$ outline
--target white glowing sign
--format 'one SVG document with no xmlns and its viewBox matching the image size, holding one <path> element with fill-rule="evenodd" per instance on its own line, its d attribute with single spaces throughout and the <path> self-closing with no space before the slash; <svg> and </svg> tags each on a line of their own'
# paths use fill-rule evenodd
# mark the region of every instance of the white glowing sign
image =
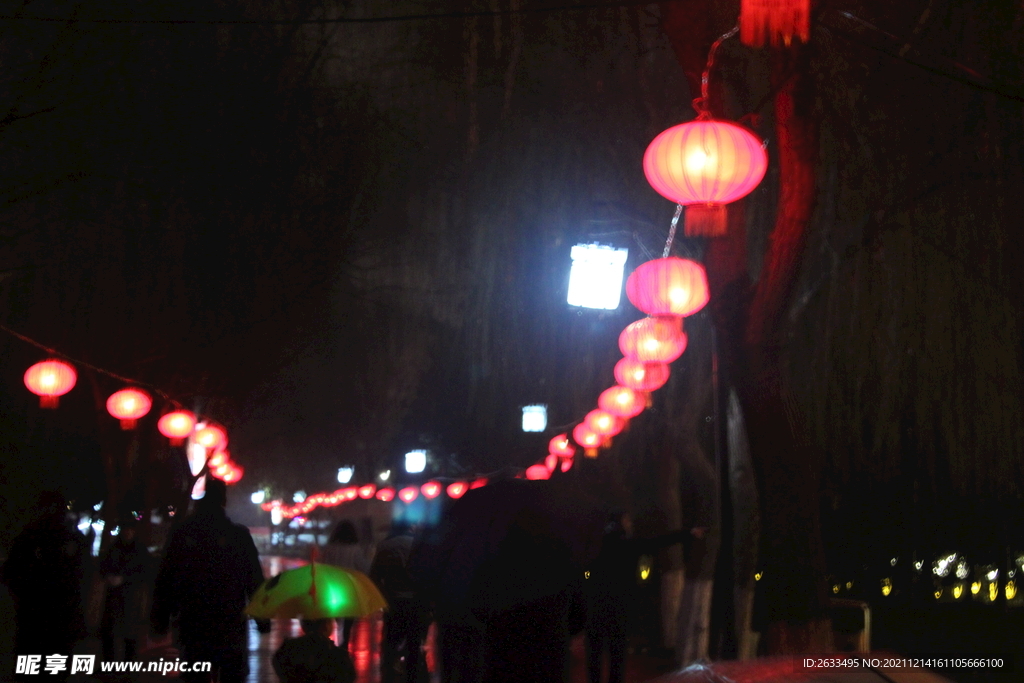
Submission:
<svg viewBox="0 0 1024 683">
<path fill-rule="evenodd" d="M 405 454 L 405 468 L 408 473 L 420 473 L 424 471 L 426 466 L 426 451 L 422 450 L 414 450 Z"/>
<path fill-rule="evenodd" d="M 622 283 L 625 263 L 628 255 L 628 250 L 594 244 L 573 246 L 571 250 L 572 263 L 569 282 L 567 301 L 570 305 L 598 309 L 613 310 L 617 308 L 621 299 Z"/>
<path fill-rule="evenodd" d="M 522 408 L 522 430 L 525 432 L 543 432 L 547 426 L 547 410 L 546 405 L 529 405 Z"/>
</svg>

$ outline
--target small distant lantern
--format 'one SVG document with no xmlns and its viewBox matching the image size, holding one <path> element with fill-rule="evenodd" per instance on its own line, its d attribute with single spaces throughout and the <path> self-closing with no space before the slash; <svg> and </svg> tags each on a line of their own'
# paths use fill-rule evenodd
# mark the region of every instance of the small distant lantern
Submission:
<svg viewBox="0 0 1024 683">
<path fill-rule="evenodd" d="M 448 496 L 453 499 L 460 499 L 469 489 L 468 483 L 461 482 L 453 482 L 447 486 L 446 491 Z"/>
<path fill-rule="evenodd" d="M 630 358 L 623 358 L 615 365 L 614 375 L 618 384 L 638 392 L 649 392 L 661 388 L 667 381 L 670 375 L 670 369 L 668 365 L 663 363 L 647 363 Z"/>
<path fill-rule="evenodd" d="M 638 309 L 651 316 L 689 316 L 702 309 L 709 300 L 709 289 L 705 270 L 702 265 L 692 260 L 675 257 L 667 257 L 646 262 L 635 269 L 627 280 L 626 289 L 627 297 Z"/>
<path fill-rule="evenodd" d="M 55 359 L 51 359 L 33 364 L 24 374 L 24 383 L 28 390 L 40 397 L 40 407 L 48 409 L 58 408 L 59 397 L 67 393 L 75 386 L 77 379 L 77 374 L 73 366 L 63 361 Z"/>
<path fill-rule="evenodd" d="M 357 486 L 350 486 L 352 487 L 347 487 L 341 490 L 341 496 L 342 500 L 347 501 L 351 501 L 356 499 L 359 495 Z"/>
<path fill-rule="evenodd" d="M 601 409 L 619 418 L 628 419 L 640 414 L 646 407 L 646 395 L 624 386 L 614 386 L 601 393 L 598 400 L 598 404 Z"/>
<path fill-rule="evenodd" d="M 210 424 L 196 431 L 193 437 L 193 441 L 207 448 L 216 449 L 221 449 L 227 446 L 228 440 L 225 430 L 216 425 Z"/>
<path fill-rule="evenodd" d="M 676 360 L 685 351 L 687 344 L 687 335 L 682 331 L 682 318 L 650 317 L 636 321 L 627 326 L 619 336 L 619 347 L 624 356 L 643 362 L 652 362 L 667 363 Z"/>
<path fill-rule="evenodd" d="M 186 410 L 177 410 L 163 415 L 158 422 L 158 430 L 166 437 L 170 439 L 171 445 L 178 446 L 182 445 L 187 437 L 192 434 L 196 424 L 196 419 L 194 414 Z"/>
<path fill-rule="evenodd" d="M 478 478 L 470 484 L 470 489 L 477 489 L 486 486 L 488 483 L 488 478 Z"/>
<path fill-rule="evenodd" d="M 398 497 L 404 502 L 408 504 L 415 500 L 418 497 L 419 491 L 415 486 L 410 486 L 402 489 L 398 492 Z"/>
<path fill-rule="evenodd" d="M 562 459 L 560 466 L 560 470 L 564 473 L 569 471 L 573 467 L 574 458 L 570 457 Z"/>
<path fill-rule="evenodd" d="M 376 494 L 376 498 L 381 501 L 385 502 L 389 502 L 394 499 L 395 495 L 395 489 L 388 487 L 384 487 L 386 488 L 379 489 Z"/>
<path fill-rule="evenodd" d="M 130 430 L 135 428 L 137 420 L 148 414 L 152 406 L 152 400 L 147 392 L 133 388 L 128 388 L 116 392 L 109 396 L 106 403 L 109 414 L 120 421 L 122 430 Z"/>
<path fill-rule="evenodd" d="M 571 248 L 572 263 L 570 274 L 567 301 L 570 305 L 596 309 L 615 310 L 620 304 L 624 266 L 628 256 L 628 250 L 594 244 L 580 244 Z"/>
<path fill-rule="evenodd" d="M 547 426 L 547 406 L 542 404 L 522 406 L 522 431 L 527 432 L 544 432 Z"/>
<path fill-rule="evenodd" d="M 361 499 L 369 499 L 373 498 L 377 490 L 376 485 L 372 484 L 368 484 L 363 486 L 359 487 L 358 494 Z"/>
<path fill-rule="evenodd" d="M 553 472 L 558 465 L 560 457 L 554 454 L 550 454 L 545 457 L 544 461 L 544 465 L 549 472 Z"/>
<path fill-rule="evenodd" d="M 217 467 L 224 464 L 230 460 L 230 454 L 226 451 L 216 451 L 207 461 L 211 468 Z"/>
<path fill-rule="evenodd" d="M 545 465 L 541 464 L 536 464 L 527 468 L 525 473 L 528 480 L 545 480 L 549 478 L 551 473 Z"/>
<path fill-rule="evenodd" d="M 585 418 L 585 424 L 596 434 L 603 437 L 613 436 L 621 432 L 625 426 L 626 421 L 604 410 L 597 409 L 589 412 Z"/>
<path fill-rule="evenodd" d="M 549 442 L 549 453 L 559 456 L 571 456 L 575 453 L 575 449 L 571 444 L 569 440 L 568 434 L 564 433 L 556 436 Z"/>
<path fill-rule="evenodd" d="M 434 499 L 442 492 L 442 486 L 437 481 L 431 481 L 422 485 L 421 490 L 422 494 L 428 499 Z"/>
</svg>

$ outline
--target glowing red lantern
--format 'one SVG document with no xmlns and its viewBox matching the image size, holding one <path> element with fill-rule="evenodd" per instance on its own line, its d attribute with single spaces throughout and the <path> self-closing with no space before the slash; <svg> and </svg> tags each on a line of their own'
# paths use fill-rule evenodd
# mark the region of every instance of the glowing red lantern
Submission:
<svg viewBox="0 0 1024 683">
<path fill-rule="evenodd" d="M 408 504 L 415 500 L 419 493 L 418 489 L 414 486 L 410 486 L 400 490 L 398 493 L 398 497 L 404 502 Z"/>
<path fill-rule="evenodd" d="M 222 428 L 216 425 L 210 424 L 197 431 L 193 437 L 193 441 L 207 448 L 216 449 L 222 449 L 227 446 L 228 441 L 226 433 Z"/>
<path fill-rule="evenodd" d="M 572 456 L 575 452 L 575 448 L 571 445 L 567 434 L 563 433 L 556 436 L 549 443 L 549 453 L 560 456 Z"/>
<path fill-rule="evenodd" d="M 624 386 L 613 386 L 600 394 L 598 404 L 601 409 L 617 417 L 627 419 L 639 414 L 646 408 L 646 395 Z"/>
<path fill-rule="evenodd" d="M 383 488 L 378 490 L 376 494 L 376 498 L 384 502 L 389 502 L 394 499 L 395 495 L 395 490 L 392 488 Z"/>
<path fill-rule="evenodd" d="M 348 501 L 355 500 L 358 496 L 358 488 L 353 486 L 351 487 L 347 487 L 340 490 L 341 497 L 343 501 Z"/>
<path fill-rule="evenodd" d="M 670 369 L 668 365 L 661 363 L 646 363 L 630 358 L 623 358 L 614 366 L 614 375 L 618 384 L 638 392 L 649 392 L 661 388 L 667 381 L 670 375 Z"/>
<path fill-rule="evenodd" d="M 488 478 L 479 478 L 471 483 L 470 489 L 477 489 L 486 486 L 488 483 Z"/>
<path fill-rule="evenodd" d="M 766 42 L 773 46 L 784 45 L 788 47 L 795 37 L 806 43 L 810 38 L 811 0 L 741 0 L 741 12 L 739 21 L 741 41 L 747 46 L 762 47 Z"/>
<path fill-rule="evenodd" d="M 217 467 L 225 463 L 230 461 L 230 454 L 226 451 L 216 451 L 208 460 L 208 466 L 213 467 Z"/>
<path fill-rule="evenodd" d="M 570 457 L 571 458 L 564 458 L 561 463 L 560 468 L 563 473 L 567 472 L 573 467 L 574 458 Z"/>
<path fill-rule="evenodd" d="M 469 488 L 465 482 L 453 482 L 447 486 L 446 491 L 449 497 L 453 499 L 459 499 L 466 493 Z"/>
<path fill-rule="evenodd" d="M 369 484 L 359 487 L 358 494 L 361 499 L 369 499 L 373 498 L 377 490 L 375 484 Z"/>
<path fill-rule="evenodd" d="M 225 462 L 213 468 L 212 471 L 213 476 L 218 478 L 222 478 L 230 471 L 231 467 L 230 462 Z"/>
<path fill-rule="evenodd" d="M 676 360 L 684 352 L 687 345 L 687 336 L 682 329 L 681 318 L 649 317 L 637 321 L 627 326 L 619 336 L 619 346 L 624 356 L 643 362 L 667 363 Z"/>
<path fill-rule="evenodd" d="M 148 414 L 152 406 L 152 401 L 148 393 L 134 388 L 128 388 L 116 392 L 109 396 L 106 403 L 107 410 L 113 417 L 119 419 L 122 430 L 129 430 L 134 428 L 138 419 Z"/>
<path fill-rule="evenodd" d="M 559 456 L 554 454 L 550 454 L 544 458 L 544 465 L 549 472 L 553 472 L 558 465 L 559 460 Z"/>
<path fill-rule="evenodd" d="M 767 169 L 767 155 L 760 140 L 745 128 L 729 122 L 706 119 L 700 119 L 671 127 L 660 134 L 651 142 L 644 155 L 643 166 L 648 181 L 657 192 L 673 202 L 687 206 L 684 227 L 686 236 L 716 236 L 724 234 L 727 226 L 725 205 L 746 196 L 760 183 Z"/>
<path fill-rule="evenodd" d="M 586 449 L 592 449 L 597 448 L 601 444 L 603 440 L 601 436 L 597 434 L 584 422 L 576 426 L 573 431 L 573 438 L 578 444 Z"/>
<path fill-rule="evenodd" d="M 421 488 L 421 491 L 424 496 L 429 499 L 433 499 L 440 495 L 442 488 L 441 484 L 435 481 L 425 483 Z"/>
<path fill-rule="evenodd" d="M 551 473 L 545 465 L 541 464 L 536 464 L 526 468 L 526 478 L 530 480 L 545 480 L 549 478 Z"/>
<path fill-rule="evenodd" d="M 692 260 L 675 257 L 667 257 L 646 262 L 632 272 L 626 282 L 626 291 L 628 299 L 640 310 L 652 316 L 689 316 L 703 308 L 709 300 L 709 289 L 705 270 L 702 265 Z"/>
<path fill-rule="evenodd" d="M 585 417 L 585 423 L 591 431 L 600 436 L 604 437 L 613 436 L 621 432 L 626 425 L 626 421 L 604 410 L 597 409 L 589 412 Z"/>
<path fill-rule="evenodd" d="M 54 359 L 50 359 L 33 364 L 24 374 L 24 383 L 28 390 L 40 397 L 40 407 L 50 409 L 58 407 L 59 397 L 67 393 L 75 386 L 77 379 L 77 374 L 73 366 L 66 362 Z"/>
<path fill-rule="evenodd" d="M 177 410 L 163 415 L 158 422 L 158 430 L 166 437 L 170 439 L 171 444 L 177 446 L 181 445 L 188 436 L 192 434 L 196 424 L 196 419 L 194 414 L 186 410 Z"/>
<path fill-rule="evenodd" d="M 224 475 L 223 480 L 228 484 L 233 484 L 238 482 L 242 478 L 244 471 L 240 466 L 236 466 L 232 468 Z"/>
</svg>

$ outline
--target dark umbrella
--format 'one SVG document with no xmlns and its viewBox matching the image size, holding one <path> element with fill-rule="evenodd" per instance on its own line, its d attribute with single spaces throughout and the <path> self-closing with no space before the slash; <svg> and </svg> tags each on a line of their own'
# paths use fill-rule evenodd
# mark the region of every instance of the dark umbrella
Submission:
<svg viewBox="0 0 1024 683">
<path fill-rule="evenodd" d="M 414 553 L 411 567 L 426 590 L 438 602 L 475 608 L 500 609 L 558 593 L 575 579 L 575 574 L 599 549 L 603 517 L 597 505 L 563 481 L 534 481 L 510 479 L 470 491 L 451 508 L 439 528 L 426 536 Z"/>
</svg>

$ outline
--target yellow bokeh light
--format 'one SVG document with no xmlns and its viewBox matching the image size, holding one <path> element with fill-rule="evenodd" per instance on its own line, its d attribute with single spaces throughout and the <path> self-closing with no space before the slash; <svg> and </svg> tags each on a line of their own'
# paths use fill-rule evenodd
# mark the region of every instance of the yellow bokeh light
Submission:
<svg viewBox="0 0 1024 683">
<path fill-rule="evenodd" d="M 952 592 L 954 599 L 959 599 L 963 593 L 963 584 L 956 584 L 953 588 Z"/>
<path fill-rule="evenodd" d="M 943 591 L 941 588 L 937 589 L 934 593 L 934 595 L 936 599 L 940 599 L 942 595 Z"/>
<path fill-rule="evenodd" d="M 997 598 L 998 594 L 998 582 L 990 582 L 989 585 L 989 600 L 994 602 Z"/>
<path fill-rule="evenodd" d="M 762 577 L 762 573 L 760 572 L 758 572 L 754 574 L 755 581 L 760 581 Z"/>
<path fill-rule="evenodd" d="M 853 583 L 851 582 L 847 582 L 845 585 L 845 586 L 847 590 L 851 590 L 853 585 Z"/>
<path fill-rule="evenodd" d="M 834 594 L 838 594 L 840 590 L 840 586 L 837 584 L 832 586 L 832 590 Z"/>
<path fill-rule="evenodd" d="M 1006 600 L 1012 600 L 1016 597 L 1016 592 L 1015 581 L 1011 580 L 1006 583 L 1005 589 Z"/>
<path fill-rule="evenodd" d="M 981 583 L 976 581 L 977 582 L 973 582 L 971 586 L 971 590 L 972 594 L 976 595 L 980 593 L 981 587 Z"/>
<path fill-rule="evenodd" d="M 892 590 L 892 586 L 891 579 L 886 578 L 881 580 L 881 591 L 884 597 L 890 595 Z"/>
</svg>

